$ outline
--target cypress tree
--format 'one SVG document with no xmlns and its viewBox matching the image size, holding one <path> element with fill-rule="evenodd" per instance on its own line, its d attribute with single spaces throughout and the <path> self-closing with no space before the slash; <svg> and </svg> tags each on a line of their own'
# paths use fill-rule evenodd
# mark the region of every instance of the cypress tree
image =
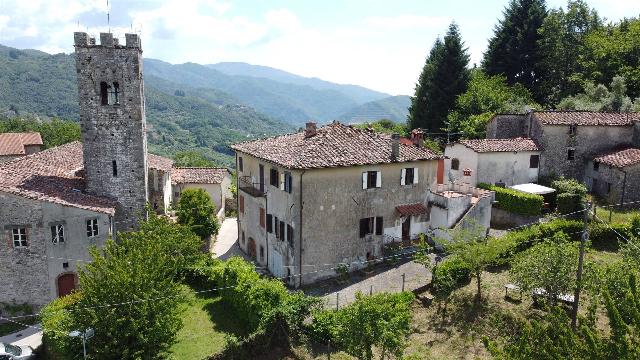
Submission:
<svg viewBox="0 0 640 360">
<path fill-rule="evenodd" d="M 544 96 L 538 88 L 541 76 L 538 64 L 541 57 L 540 47 L 538 41 L 540 37 L 539 30 L 543 23 L 547 13 L 544 0 L 512 0 L 503 12 L 503 19 L 496 25 L 493 36 L 489 41 L 489 45 L 482 62 L 482 66 L 488 75 L 505 75 L 510 86 L 518 82 L 531 91 L 537 101 L 541 102 Z"/>
<path fill-rule="evenodd" d="M 430 132 L 440 132 L 445 128 L 448 113 L 453 110 L 457 96 L 465 92 L 469 81 L 470 73 L 468 68 L 469 56 L 460 35 L 457 25 L 452 22 L 443 41 L 437 39 L 432 48 L 424 66 L 415 89 L 415 94 L 411 99 L 411 104 L 408 117 L 409 125 L 412 129 L 422 128 Z"/>
</svg>

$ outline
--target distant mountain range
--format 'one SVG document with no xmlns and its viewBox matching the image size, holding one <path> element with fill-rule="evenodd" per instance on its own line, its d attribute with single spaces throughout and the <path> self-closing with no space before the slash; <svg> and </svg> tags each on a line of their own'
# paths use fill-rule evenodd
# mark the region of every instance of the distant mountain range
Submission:
<svg viewBox="0 0 640 360">
<path fill-rule="evenodd" d="M 313 120 L 323 123 L 336 119 L 351 123 L 376 120 L 383 117 L 396 121 L 405 121 L 408 101 L 406 96 L 393 96 L 354 85 L 341 85 L 314 78 L 307 78 L 272 68 L 241 63 L 224 63 L 205 65 L 190 63 L 175 65 L 152 59 L 144 59 L 146 98 L 150 148 L 160 154 L 171 155 L 178 151 L 198 149 L 210 158 L 226 164 L 232 164 L 231 153 L 227 145 L 242 140 L 290 131 L 302 126 L 306 121 Z M 61 54 L 52 55 L 36 50 L 21 50 L 0 45 L 0 110 L 21 114 L 78 119 L 77 87 L 73 55 Z"/>
</svg>

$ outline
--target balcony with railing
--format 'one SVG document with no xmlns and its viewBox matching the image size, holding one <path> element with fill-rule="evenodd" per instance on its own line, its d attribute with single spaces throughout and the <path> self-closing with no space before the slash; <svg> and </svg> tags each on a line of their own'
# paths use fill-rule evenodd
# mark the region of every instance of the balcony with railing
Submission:
<svg viewBox="0 0 640 360">
<path fill-rule="evenodd" d="M 264 189 L 264 185 L 257 182 L 253 182 L 251 177 L 247 176 L 243 176 L 238 178 L 238 188 L 242 191 L 253 197 L 263 197 L 265 194 Z"/>
</svg>

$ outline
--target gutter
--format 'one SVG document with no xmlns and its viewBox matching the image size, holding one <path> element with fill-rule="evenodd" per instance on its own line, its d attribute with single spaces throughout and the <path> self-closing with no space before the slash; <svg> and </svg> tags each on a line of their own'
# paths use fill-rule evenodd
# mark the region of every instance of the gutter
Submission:
<svg viewBox="0 0 640 360">
<path fill-rule="evenodd" d="M 300 211 L 299 220 L 299 239 L 298 243 L 299 243 L 298 249 L 299 255 L 299 260 L 298 287 L 302 286 L 302 241 L 303 231 L 302 233 L 303 225 L 303 196 L 302 198 L 303 191 L 302 182 L 302 178 L 306 171 L 304 169 L 300 175 L 299 188 L 299 207 Z"/>
</svg>

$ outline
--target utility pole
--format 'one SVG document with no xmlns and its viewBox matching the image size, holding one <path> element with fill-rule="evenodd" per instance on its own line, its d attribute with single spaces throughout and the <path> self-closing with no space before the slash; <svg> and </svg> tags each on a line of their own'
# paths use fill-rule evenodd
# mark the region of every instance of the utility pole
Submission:
<svg viewBox="0 0 640 360">
<path fill-rule="evenodd" d="M 579 253 L 579 260 L 576 281 L 576 287 L 574 297 L 572 316 L 572 328 L 575 332 L 577 329 L 577 320 L 581 287 L 581 286 L 585 248 L 585 245 L 589 238 L 588 227 L 589 210 L 591 209 L 591 203 L 587 202 L 585 205 L 583 217 L 584 221 L 583 226 L 583 232 L 581 237 Z"/>
</svg>

